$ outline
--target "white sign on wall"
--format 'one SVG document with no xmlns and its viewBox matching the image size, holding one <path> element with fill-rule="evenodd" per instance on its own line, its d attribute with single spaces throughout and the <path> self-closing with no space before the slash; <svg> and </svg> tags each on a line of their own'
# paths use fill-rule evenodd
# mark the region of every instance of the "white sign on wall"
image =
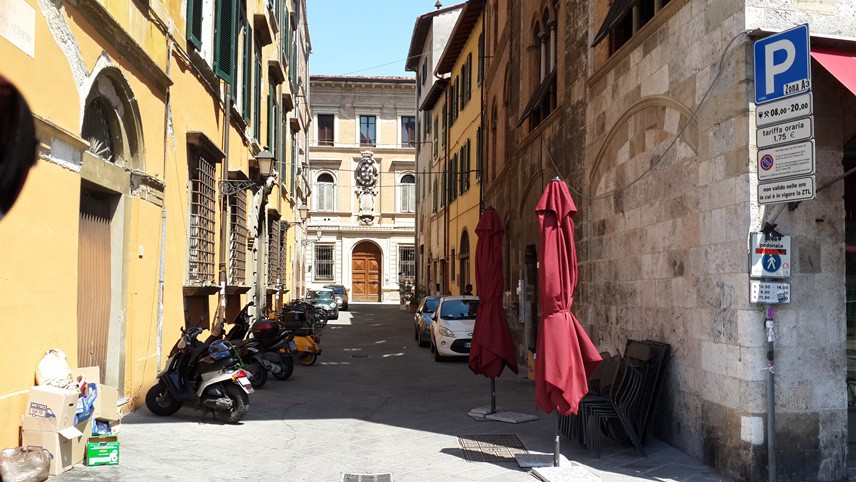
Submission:
<svg viewBox="0 0 856 482">
<path fill-rule="evenodd" d="M 786 304 L 790 303 L 791 294 L 790 291 L 790 284 L 786 282 L 773 282 L 754 280 L 750 280 L 750 302 L 764 304 Z"/>
<path fill-rule="evenodd" d="M 756 134 L 756 144 L 759 149 L 777 145 L 811 139 L 813 136 L 813 118 L 809 117 L 757 129 Z"/>
<path fill-rule="evenodd" d="M 26 0 L 0 0 L 0 35 L 26 54 L 33 58 L 35 53 L 35 10 L 28 4 Z"/>
<path fill-rule="evenodd" d="M 811 175 L 815 173 L 815 147 L 813 139 L 804 142 L 773 147 L 758 151 L 758 169 L 757 173 L 759 180 L 766 181 L 790 177 Z"/>
<path fill-rule="evenodd" d="M 776 124 L 790 120 L 809 116 L 813 114 L 813 97 L 811 92 L 756 106 L 756 125 L 759 127 Z"/>
<path fill-rule="evenodd" d="M 762 233 L 752 233 L 750 240 L 750 276 L 754 278 L 789 278 L 791 273 L 791 236 L 783 236 L 779 239 L 769 238 Z"/>
<path fill-rule="evenodd" d="M 809 177 L 777 181 L 758 185 L 758 190 L 757 194 L 759 204 L 773 204 L 791 202 L 815 199 L 815 179 L 813 175 Z"/>
</svg>

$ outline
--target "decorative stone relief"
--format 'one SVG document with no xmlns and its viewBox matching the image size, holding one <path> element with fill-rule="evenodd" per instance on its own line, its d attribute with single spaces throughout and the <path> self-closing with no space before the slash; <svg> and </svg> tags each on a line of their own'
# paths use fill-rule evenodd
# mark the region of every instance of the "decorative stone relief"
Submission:
<svg viewBox="0 0 856 482">
<path fill-rule="evenodd" d="M 368 150 L 360 152 L 362 157 L 357 166 L 355 173 L 356 192 L 359 204 L 359 220 L 362 225 L 371 225 L 374 221 L 375 198 L 378 194 L 377 185 L 379 171 L 376 162 L 373 158 L 373 152 Z"/>
</svg>

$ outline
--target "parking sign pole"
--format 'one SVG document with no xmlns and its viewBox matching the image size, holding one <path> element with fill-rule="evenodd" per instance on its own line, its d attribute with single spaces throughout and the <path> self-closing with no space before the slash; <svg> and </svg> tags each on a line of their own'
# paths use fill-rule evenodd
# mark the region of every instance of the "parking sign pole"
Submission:
<svg viewBox="0 0 856 482">
<path fill-rule="evenodd" d="M 766 309 L 765 321 L 767 336 L 767 364 L 766 368 L 768 381 L 767 386 L 768 424 L 767 422 L 768 452 L 768 482 L 776 482 L 776 448 L 775 417 L 775 392 L 774 347 L 775 334 L 774 327 L 775 312 L 772 305 L 767 304 Z"/>
</svg>

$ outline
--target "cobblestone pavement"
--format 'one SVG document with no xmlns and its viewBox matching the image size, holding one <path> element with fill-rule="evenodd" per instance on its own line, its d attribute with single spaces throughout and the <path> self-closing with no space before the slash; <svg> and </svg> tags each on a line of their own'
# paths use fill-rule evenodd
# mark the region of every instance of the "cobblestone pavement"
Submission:
<svg viewBox="0 0 856 482">
<path fill-rule="evenodd" d="M 538 412 L 539 420 L 516 425 L 490 421 L 473 421 L 466 413 L 471 409 L 489 403 L 489 381 L 472 375 L 464 361 L 436 363 L 427 348 L 419 348 L 413 338 L 412 315 L 390 305 L 352 304 L 349 311 L 327 326 L 322 341 L 325 350 L 314 367 L 297 366 L 291 380 L 270 382 L 251 396 L 250 414 L 240 425 L 224 425 L 188 407 L 171 417 L 156 417 L 143 408 L 124 418 L 121 438 L 121 465 L 112 467 L 76 467 L 58 479 L 66 480 L 219 480 L 341 481 L 345 473 L 392 473 L 394 481 L 533 481 L 535 477 L 511 464 L 465 461 L 457 439 L 459 435 L 516 434 L 530 451 L 551 451 L 555 419 Z M 569 459 L 584 464 L 604 481 L 643 480 L 722 480 L 711 471 L 679 451 L 655 439 L 649 442 L 647 459 L 632 450 L 605 443 L 603 459 L 593 459 L 574 442 L 563 438 L 562 454 Z M 506 409 L 535 414 L 533 382 L 506 372 L 497 380 L 498 404 Z"/>
</svg>

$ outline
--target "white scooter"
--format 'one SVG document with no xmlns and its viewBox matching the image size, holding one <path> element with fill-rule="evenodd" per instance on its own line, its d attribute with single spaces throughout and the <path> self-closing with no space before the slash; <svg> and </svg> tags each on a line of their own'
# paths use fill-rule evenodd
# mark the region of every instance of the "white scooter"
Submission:
<svg viewBox="0 0 856 482">
<path fill-rule="evenodd" d="M 146 396 L 146 406 L 153 413 L 160 416 L 172 415 L 180 409 L 184 402 L 193 401 L 216 414 L 220 415 L 229 423 L 235 423 L 244 418 L 249 408 L 249 399 L 248 394 L 254 392 L 247 373 L 242 367 L 242 363 L 236 351 L 228 341 L 210 339 L 204 343 L 195 339 L 203 330 L 199 328 L 191 328 L 185 331 L 182 327 L 182 336 L 173 348 L 167 361 L 165 369 L 157 375 L 159 382 L 149 390 Z"/>
</svg>

